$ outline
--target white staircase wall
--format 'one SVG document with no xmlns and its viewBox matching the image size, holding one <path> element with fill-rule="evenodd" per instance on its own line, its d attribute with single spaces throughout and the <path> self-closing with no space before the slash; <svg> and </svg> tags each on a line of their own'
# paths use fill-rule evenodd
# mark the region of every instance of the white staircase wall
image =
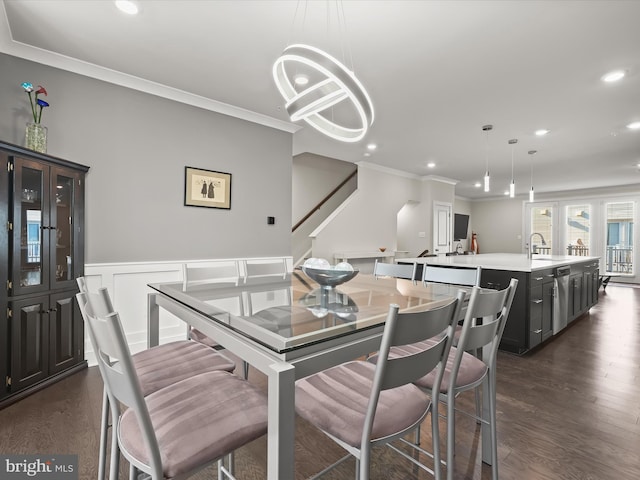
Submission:
<svg viewBox="0 0 640 480">
<path fill-rule="evenodd" d="M 324 258 L 335 264 L 334 256 L 336 252 L 371 251 L 378 251 L 379 247 L 385 247 L 391 253 L 397 249 L 397 213 L 409 201 L 415 201 L 420 198 L 421 181 L 418 177 L 365 163 L 359 163 L 358 190 L 312 234 L 313 243 L 312 256 Z"/>
<path fill-rule="evenodd" d="M 313 208 L 357 168 L 353 163 L 347 162 L 309 153 L 298 154 L 293 158 L 292 173 L 292 226 L 296 224 Z M 356 175 L 345 185 L 318 211 L 314 212 L 310 218 L 292 234 L 291 245 L 294 265 L 300 264 L 309 253 L 312 246 L 310 235 L 326 218 L 356 190 L 358 181 Z"/>
</svg>

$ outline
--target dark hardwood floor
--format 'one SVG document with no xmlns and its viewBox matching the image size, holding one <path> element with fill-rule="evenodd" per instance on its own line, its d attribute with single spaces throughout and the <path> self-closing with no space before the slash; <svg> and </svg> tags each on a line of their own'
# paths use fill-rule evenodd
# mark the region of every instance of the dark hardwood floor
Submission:
<svg viewBox="0 0 640 480">
<path fill-rule="evenodd" d="M 614 480 L 636 480 L 640 477 L 640 288 L 611 284 L 590 313 L 575 321 L 562 333 L 536 350 L 520 357 L 500 352 L 498 360 L 498 421 L 500 478 L 506 480 L 577 479 Z M 0 411 L 0 453 L 79 454 L 80 479 L 94 479 L 97 474 L 97 453 L 102 384 L 98 371 L 94 366 Z M 296 428 L 296 479 L 306 478 L 342 456 L 342 450 L 308 424 L 299 419 Z M 455 479 L 489 479 L 492 469 L 481 463 L 479 430 L 474 421 L 458 414 Z M 390 480 L 432 478 L 424 472 L 418 472 L 396 453 L 380 447 L 374 453 L 371 479 Z M 240 479 L 266 479 L 266 439 L 262 438 L 238 451 L 236 458 L 237 472 Z M 350 460 L 325 477 L 332 480 L 353 478 L 354 461 Z M 460 397 L 459 405 L 472 410 L 474 393 L 468 392 Z M 422 437 L 423 446 L 430 447 L 430 428 L 427 420 Z M 264 377 L 252 370 L 250 380 L 265 386 Z M 193 478 L 217 478 L 211 468 Z M 128 467 L 123 460 L 121 464 L 121 478 L 127 478 Z"/>
</svg>

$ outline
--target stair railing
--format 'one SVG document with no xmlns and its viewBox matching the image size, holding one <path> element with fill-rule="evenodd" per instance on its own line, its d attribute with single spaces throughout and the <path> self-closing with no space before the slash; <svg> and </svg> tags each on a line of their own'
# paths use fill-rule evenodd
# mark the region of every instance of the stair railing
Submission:
<svg viewBox="0 0 640 480">
<path fill-rule="evenodd" d="M 314 207 L 299 221 L 292 227 L 292 233 L 296 231 L 299 227 L 317 211 L 328 201 L 346 184 L 355 176 L 357 175 L 357 167 L 351 174 L 336 187 L 326 196 Z"/>
</svg>

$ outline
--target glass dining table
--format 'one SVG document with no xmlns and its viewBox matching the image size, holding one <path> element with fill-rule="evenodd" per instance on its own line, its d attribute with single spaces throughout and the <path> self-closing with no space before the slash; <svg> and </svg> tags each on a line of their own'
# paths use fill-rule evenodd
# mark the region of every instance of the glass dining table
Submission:
<svg viewBox="0 0 640 480">
<path fill-rule="evenodd" d="M 401 312 L 433 308 L 445 304 L 455 297 L 460 287 L 441 284 L 424 285 L 407 280 L 358 275 L 348 282 L 333 288 L 322 288 L 298 270 L 286 276 L 240 279 L 234 282 L 220 282 L 186 286 L 182 282 L 149 284 L 152 291 L 148 296 L 148 346 L 159 344 L 161 308 L 205 334 L 268 377 L 268 398 L 267 473 L 270 480 L 294 479 L 295 380 L 378 350 L 390 304 L 398 304 Z"/>
</svg>

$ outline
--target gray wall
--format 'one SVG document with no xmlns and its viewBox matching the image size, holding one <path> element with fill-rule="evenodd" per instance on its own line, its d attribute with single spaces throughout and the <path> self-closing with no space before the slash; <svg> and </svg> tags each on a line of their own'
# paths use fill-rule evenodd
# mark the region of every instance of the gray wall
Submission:
<svg viewBox="0 0 640 480">
<path fill-rule="evenodd" d="M 46 86 L 51 107 L 43 112 L 42 124 L 48 127 L 48 154 L 91 166 L 86 183 L 86 263 L 93 263 L 290 255 L 291 203 L 292 137 L 289 133 L 118 86 L 0 53 L 0 139 L 22 145 L 24 141 L 24 128 L 30 117 L 27 97 L 20 85 L 25 81 Z M 184 206 L 184 166 L 232 173 L 231 210 L 225 210 Z M 276 225 L 267 225 L 267 216 L 276 216 Z"/>
<path fill-rule="evenodd" d="M 471 207 L 471 221 L 470 226 L 477 235 L 479 253 L 524 253 L 522 249 L 523 205 L 523 200 L 517 199 L 504 199 L 472 202 Z"/>
</svg>

